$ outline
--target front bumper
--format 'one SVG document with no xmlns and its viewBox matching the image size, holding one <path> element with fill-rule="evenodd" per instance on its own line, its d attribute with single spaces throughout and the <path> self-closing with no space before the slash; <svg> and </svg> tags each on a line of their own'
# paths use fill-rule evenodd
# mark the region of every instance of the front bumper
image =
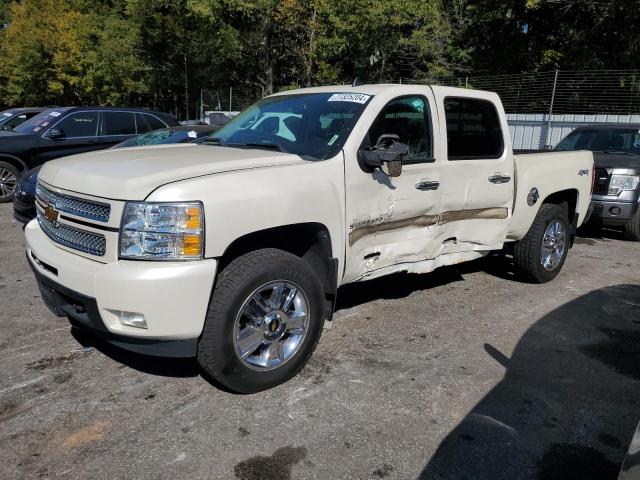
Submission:
<svg viewBox="0 0 640 480">
<path fill-rule="evenodd" d="M 31 221 L 25 229 L 28 261 L 35 274 L 45 302 L 56 315 L 68 317 L 74 325 L 91 329 L 94 333 L 119 346 L 142 353 L 164 356 L 194 356 L 196 342 L 202 331 L 217 267 L 217 260 L 209 259 L 200 261 L 178 262 L 118 261 L 105 264 L 80 256 L 58 247 L 43 233 L 36 221 Z M 146 330 L 121 324 L 117 313 L 122 311 L 142 314 L 147 324 Z"/>
<path fill-rule="evenodd" d="M 593 209 L 590 220 L 599 222 L 605 225 L 610 225 L 614 226 L 619 225 L 623 225 L 633 218 L 639 207 L 638 202 L 625 202 L 598 200 L 597 198 L 593 198 L 591 204 Z"/>
</svg>

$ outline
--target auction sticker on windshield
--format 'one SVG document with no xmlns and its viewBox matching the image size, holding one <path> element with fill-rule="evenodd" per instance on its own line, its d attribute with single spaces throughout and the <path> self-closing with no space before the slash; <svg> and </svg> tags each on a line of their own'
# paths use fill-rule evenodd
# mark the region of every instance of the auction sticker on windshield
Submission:
<svg viewBox="0 0 640 480">
<path fill-rule="evenodd" d="M 330 102 L 352 102 L 361 104 L 365 104 L 369 99 L 371 95 L 362 94 L 354 93 L 338 93 L 333 95 L 327 100 Z"/>
</svg>

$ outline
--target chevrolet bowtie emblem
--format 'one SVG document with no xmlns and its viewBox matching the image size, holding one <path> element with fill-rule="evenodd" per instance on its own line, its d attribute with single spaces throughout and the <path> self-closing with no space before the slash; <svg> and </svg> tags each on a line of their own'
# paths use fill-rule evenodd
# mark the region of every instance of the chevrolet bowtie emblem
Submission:
<svg viewBox="0 0 640 480">
<path fill-rule="evenodd" d="M 56 224 L 58 219 L 59 213 L 51 204 L 48 204 L 45 209 L 44 211 L 44 215 L 47 220 L 55 224 Z"/>
</svg>

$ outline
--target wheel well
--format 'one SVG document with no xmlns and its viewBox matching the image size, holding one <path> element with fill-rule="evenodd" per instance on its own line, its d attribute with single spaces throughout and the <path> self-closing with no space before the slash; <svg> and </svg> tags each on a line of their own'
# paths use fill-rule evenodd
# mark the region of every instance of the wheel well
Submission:
<svg viewBox="0 0 640 480">
<path fill-rule="evenodd" d="M 26 165 L 22 160 L 17 157 L 4 155 L 0 155 L 0 161 L 8 163 L 12 165 L 17 168 L 19 172 L 23 172 L 27 170 L 27 166 Z"/>
<path fill-rule="evenodd" d="M 328 320 L 330 320 L 336 298 L 337 284 L 337 260 L 333 257 L 330 234 L 324 225 L 317 223 L 302 223 L 271 228 L 250 233 L 235 240 L 225 251 L 220 260 L 219 271 L 223 269 L 234 259 L 248 252 L 264 248 L 275 248 L 289 252 L 308 262 L 317 274 L 323 286 L 327 303 Z"/>
<path fill-rule="evenodd" d="M 578 198 L 578 191 L 574 189 L 570 189 L 553 193 L 546 198 L 542 203 L 548 203 L 562 206 L 564 203 L 567 207 L 568 217 L 570 223 L 573 224 L 575 219 L 576 209 Z"/>
</svg>

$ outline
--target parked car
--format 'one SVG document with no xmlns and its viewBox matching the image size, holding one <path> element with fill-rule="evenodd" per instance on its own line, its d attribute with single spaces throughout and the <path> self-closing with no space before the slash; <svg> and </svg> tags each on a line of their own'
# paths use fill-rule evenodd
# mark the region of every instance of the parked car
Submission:
<svg viewBox="0 0 640 480">
<path fill-rule="evenodd" d="M 367 85 L 301 89 L 264 98 L 201 143 L 136 149 L 118 149 L 61 159 L 43 165 L 37 187 L 37 219 L 25 228 L 27 256 L 47 305 L 54 313 L 124 348 L 160 356 L 196 356 L 204 371 L 222 385 L 239 392 L 254 392 L 278 385 L 298 373 L 318 343 L 324 325 L 331 320 L 339 285 L 401 272 L 426 273 L 440 267 L 477 259 L 509 245 L 520 277 L 540 283 L 555 279 L 563 266 L 577 226 L 581 226 L 590 202 L 594 156 L 589 152 L 541 153 L 514 157 L 506 117 L 498 95 L 483 91 L 414 85 Z M 282 137 L 276 132 L 250 128 L 264 119 L 292 114 L 300 115 L 286 125 L 294 139 Z"/>
<path fill-rule="evenodd" d="M 626 239 L 640 242 L 640 124 L 601 124 L 578 128 L 571 133 L 556 146 L 555 151 L 589 150 L 594 153 L 595 163 L 595 180 L 592 202 L 592 211 L 590 224 L 594 225 L 621 227 Z"/>
<path fill-rule="evenodd" d="M 110 148 L 118 148 L 155 145 L 163 144 L 184 143 L 196 140 L 213 132 L 215 129 L 209 126 L 192 126 L 188 127 L 180 126 L 156 130 L 130 138 Z M 41 165 L 24 173 L 17 185 L 15 189 L 13 198 L 14 214 L 14 218 L 25 226 L 31 220 L 36 217 L 35 198 L 35 194 L 38 175 Z"/>
<path fill-rule="evenodd" d="M 47 109 L 46 108 L 36 107 L 25 107 L 23 108 L 16 108 L 10 109 L 0 112 L 0 131 L 7 131 L 11 130 L 27 120 Z"/>
<path fill-rule="evenodd" d="M 217 129 L 221 128 L 223 126 L 231 120 L 235 116 L 239 113 L 237 112 L 208 111 L 206 113 L 206 117 L 208 121 L 208 124 Z"/>
<path fill-rule="evenodd" d="M 10 131 L 0 132 L 0 203 L 11 201 L 17 181 L 22 173 L 55 158 L 107 148 L 132 136 L 160 128 L 179 125 L 174 117 L 166 114 L 144 110 L 100 107 L 65 107 L 48 109 L 33 117 Z"/>
<path fill-rule="evenodd" d="M 180 126 L 155 130 L 151 132 L 133 137 L 115 145 L 113 148 L 144 146 L 163 144 L 188 143 L 208 135 L 215 131 L 216 129 L 205 124 L 204 126 L 200 125 Z"/>
</svg>

